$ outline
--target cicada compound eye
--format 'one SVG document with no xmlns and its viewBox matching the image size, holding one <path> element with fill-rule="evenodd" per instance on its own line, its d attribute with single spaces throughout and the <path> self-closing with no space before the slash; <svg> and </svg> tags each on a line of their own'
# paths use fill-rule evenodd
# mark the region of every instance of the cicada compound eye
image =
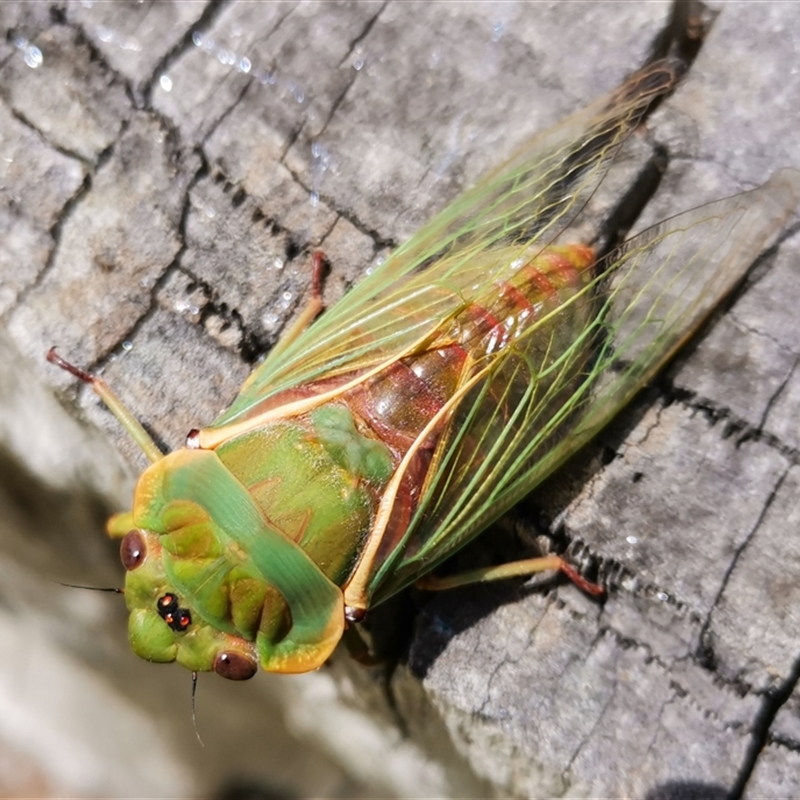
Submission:
<svg viewBox="0 0 800 800">
<path fill-rule="evenodd" d="M 126 570 L 131 571 L 137 569 L 145 560 L 147 553 L 147 547 L 143 536 L 139 530 L 131 530 L 122 539 L 120 545 L 120 555 L 122 563 Z"/>
<path fill-rule="evenodd" d="M 226 651 L 218 654 L 215 658 L 213 666 L 213 671 L 220 676 L 230 680 L 242 681 L 250 679 L 256 674 L 258 667 L 253 659 L 240 653 L 233 651 Z"/>
</svg>

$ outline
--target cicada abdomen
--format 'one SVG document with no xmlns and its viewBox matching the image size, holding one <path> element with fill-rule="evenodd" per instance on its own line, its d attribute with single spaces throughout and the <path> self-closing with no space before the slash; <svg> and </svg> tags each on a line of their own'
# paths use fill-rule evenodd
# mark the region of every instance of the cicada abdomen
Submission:
<svg viewBox="0 0 800 800">
<path fill-rule="evenodd" d="M 509 264 L 508 276 L 491 283 L 451 288 L 462 307 L 440 325 L 414 353 L 390 362 L 376 375 L 348 390 L 341 398 L 364 427 L 390 447 L 404 478 L 382 498 L 391 497 L 391 511 L 380 515 L 371 533 L 376 536 L 375 564 L 383 564 L 402 547 L 406 557 L 413 555 L 421 541 L 404 540 L 420 498 L 428 495 L 430 466 L 440 467 L 447 459 L 446 452 L 460 432 L 465 435 L 458 448 L 469 452 L 473 468 L 490 458 L 489 445 L 529 420 L 516 414 L 523 396 L 539 406 L 542 425 L 561 411 L 583 377 L 592 353 L 593 337 L 585 335 L 595 313 L 595 301 L 589 288 L 594 281 L 592 249 L 577 245 L 547 249 L 529 261 L 518 257 Z M 414 313 L 413 307 L 394 310 L 405 320 Z M 497 259 L 512 258 L 515 252 L 493 254 Z M 478 396 L 479 417 L 475 417 Z"/>
</svg>

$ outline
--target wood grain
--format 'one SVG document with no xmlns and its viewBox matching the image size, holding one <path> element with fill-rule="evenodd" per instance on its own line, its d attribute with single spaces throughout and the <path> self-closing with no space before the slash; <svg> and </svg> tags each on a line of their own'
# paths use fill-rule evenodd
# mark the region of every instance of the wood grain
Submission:
<svg viewBox="0 0 800 800">
<path fill-rule="evenodd" d="M 525 138 L 603 93 L 643 62 L 669 15 L 669 3 L 231 3 L 2 3 L 0 50 L 0 327 L 4 518 L 0 539 L 3 573 L 0 597 L 13 594 L 21 606 L 2 623 L 37 626 L 52 676 L 62 656 L 91 672 L 17 717 L 67 733 L 79 707 L 119 701 L 118 747 L 91 741 L 106 732 L 77 726 L 85 770 L 75 779 L 18 727 L 0 725 L 0 747 L 31 757 L 30 773 L 51 793 L 210 792 L 225 781 L 260 780 L 293 794 L 427 796 L 630 796 L 654 798 L 793 795 L 800 792 L 798 492 L 796 402 L 800 389 L 798 238 L 789 234 L 757 264 L 745 286 L 686 353 L 589 451 L 531 498 L 572 539 L 625 568 L 622 585 L 600 606 L 563 584 L 546 594 L 517 585 L 443 595 L 421 602 L 405 657 L 388 679 L 337 660 L 334 669 L 297 679 L 263 677 L 236 690 L 201 682 L 200 725 L 209 747 L 195 755 L 184 676 L 128 657 L 120 615 L 98 600 L 68 600 L 45 579 L 113 580 L 109 557 L 95 544 L 59 545 L 58 524 L 69 529 L 62 542 L 101 539 L 98 520 L 107 507 L 126 503 L 131 480 L 116 452 L 136 470 L 144 463 L 97 400 L 43 361 L 48 347 L 102 374 L 163 444 L 178 447 L 189 429 L 213 419 L 300 307 L 310 279 L 308 252 L 322 247 L 331 262 L 325 301 L 334 302 L 367 268 Z M 798 58 L 790 36 L 800 17 L 795 3 L 726 4 L 680 90 L 657 112 L 636 145 L 646 157 L 666 147 L 670 166 L 642 224 L 760 183 L 781 166 L 800 166 Z M 49 501 L 68 492 L 64 516 L 33 515 L 31 495 Z M 30 667 L 4 670 L 0 709 Z M 145 783 L 134 762 L 154 748 Z"/>
</svg>

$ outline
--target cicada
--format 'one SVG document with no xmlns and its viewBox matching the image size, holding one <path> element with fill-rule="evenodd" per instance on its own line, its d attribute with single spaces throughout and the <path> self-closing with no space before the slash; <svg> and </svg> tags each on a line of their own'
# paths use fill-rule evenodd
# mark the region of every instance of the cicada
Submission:
<svg viewBox="0 0 800 800">
<path fill-rule="evenodd" d="M 674 89 L 679 69 L 663 60 L 641 70 L 610 95 L 531 141 L 505 164 L 458 198 L 335 305 L 322 313 L 318 297 L 245 383 L 231 406 L 208 427 L 190 432 L 185 448 L 164 456 L 104 382 L 68 365 L 52 352 L 50 358 L 91 383 L 153 463 L 138 478 L 131 511 L 111 517 L 107 532 L 120 540 L 131 645 L 147 661 L 179 663 L 193 671 L 213 671 L 232 680 L 250 678 L 258 669 L 291 674 L 315 669 L 326 661 L 348 627 L 368 609 L 419 579 L 495 521 L 596 434 L 702 325 L 793 211 L 800 193 L 800 174 L 784 169 L 761 187 L 682 214 L 633 237 L 603 256 L 575 238 L 576 224 L 619 149 L 655 102 Z M 571 567 L 560 558 L 548 557 L 502 568 L 501 574 Z"/>
</svg>

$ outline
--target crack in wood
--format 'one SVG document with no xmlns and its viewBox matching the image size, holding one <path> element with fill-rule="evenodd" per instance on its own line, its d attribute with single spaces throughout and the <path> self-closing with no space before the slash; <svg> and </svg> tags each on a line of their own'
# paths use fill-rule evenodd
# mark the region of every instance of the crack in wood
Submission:
<svg viewBox="0 0 800 800">
<path fill-rule="evenodd" d="M 230 7 L 234 0 L 214 0 L 208 2 L 203 12 L 194 25 L 188 27 L 182 38 L 156 63 L 150 75 L 142 83 L 141 93 L 143 106 L 147 108 L 152 108 L 152 93 L 155 85 L 160 76 L 181 59 L 187 52 L 191 52 L 194 48 L 193 37 L 195 31 L 210 28 L 226 9 Z"/>
<path fill-rule="evenodd" d="M 751 730 L 751 740 L 730 793 L 731 800 L 740 800 L 755 769 L 759 758 L 763 752 L 768 742 L 770 730 L 781 707 L 785 705 L 800 681 L 800 655 L 799 653 L 790 672 L 780 685 L 764 693 L 761 706 L 755 717 Z"/>
</svg>

